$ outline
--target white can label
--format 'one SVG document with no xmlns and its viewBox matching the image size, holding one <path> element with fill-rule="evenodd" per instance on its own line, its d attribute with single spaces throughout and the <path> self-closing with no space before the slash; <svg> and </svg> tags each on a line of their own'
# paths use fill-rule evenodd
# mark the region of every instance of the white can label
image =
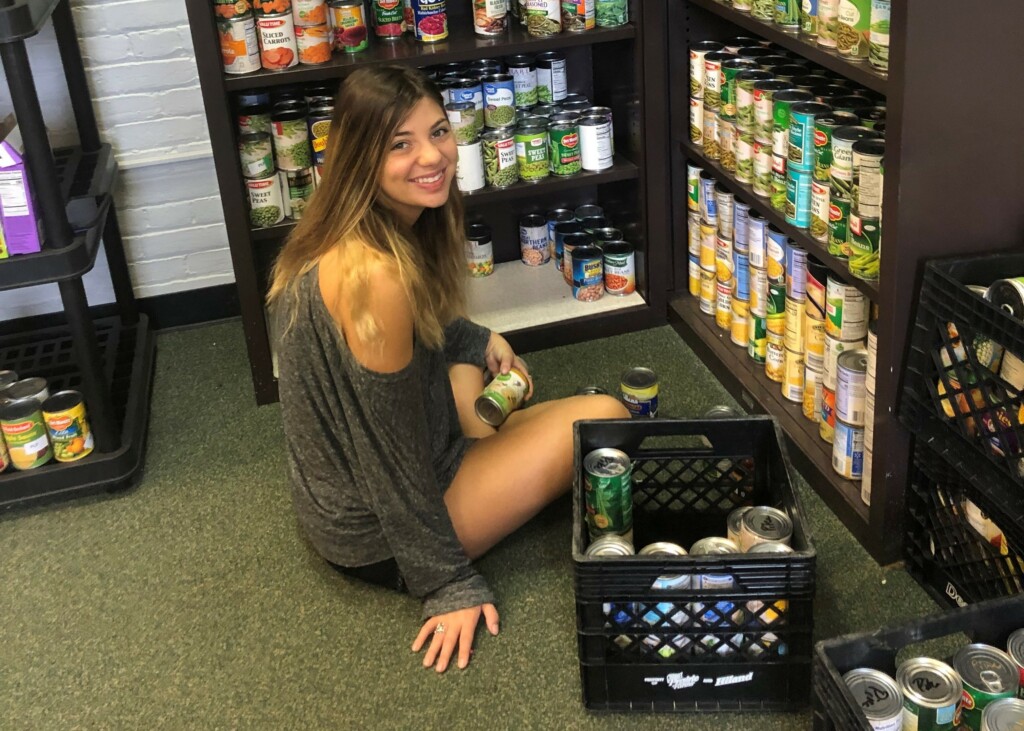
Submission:
<svg viewBox="0 0 1024 731">
<path fill-rule="evenodd" d="M 606 121 L 599 124 L 579 125 L 580 135 L 581 162 L 583 170 L 596 171 L 603 170 L 613 166 L 612 123 Z"/>
<path fill-rule="evenodd" d="M 690 125 L 690 138 L 692 142 L 698 145 L 703 145 L 704 129 L 704 109 L 702 101 L 697 99 L 690 99 L 689 115 Z"/>
<path fill-rule="evenodd" d="M 835 424 L 832 461 L 834 470 L 847 479 L 860 479 L 863 472 L 863 429 L 843 423 L 837 419 Z"/>
<path fill-rule="evenodd" d="M 484 170 L 481 143 L 478 141 L 467 145 L 458 145 L 458 156 L 456 172 L 457 182 L 460 191 L 469 192 L 482 189 L 485 184 Z"/>
</svg>

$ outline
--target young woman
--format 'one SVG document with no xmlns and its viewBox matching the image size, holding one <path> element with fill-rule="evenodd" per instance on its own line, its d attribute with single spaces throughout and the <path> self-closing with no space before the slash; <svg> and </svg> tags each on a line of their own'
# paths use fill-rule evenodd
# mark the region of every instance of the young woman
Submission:
<svg viewBox="0 0 1024 731">
<path fill-rule="evenodd" d="M 497 432 L 474 416 L 474 400 L 484 386 L 485 368 L 494 374 L 525 367 L 504 338 L 463 318 L 465 277 L 463 206 L 455 182 L 457 148 L 437 88 L 419 72 L 401 67 L 380 67 L 351 73 L 339 92 L 322 183 L 275 263 L 268 299 L 279 322 L 279 388 L 295 506 L 302 529 L 316 551 L 342 573 L 413 594 L 422 600 L 425 621 L 412 646 L 416 653 L 427 643 L 424 665 L 443 673 L 458 649 L 458 667 L 466 667 L 481 614 L 491 634 L 499 632 L 495 598 L 471 563 L 571 486 L 573 421 L 627 416 L 626 410 L 611 396 L 581 396 L 539 404 L 514 413 Z"/>
</svg>

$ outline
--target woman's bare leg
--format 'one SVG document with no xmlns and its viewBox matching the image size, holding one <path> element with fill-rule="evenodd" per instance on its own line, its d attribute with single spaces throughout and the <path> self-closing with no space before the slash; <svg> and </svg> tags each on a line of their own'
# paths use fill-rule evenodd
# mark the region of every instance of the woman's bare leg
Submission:
<svg viewBox="0 0 1024 731">
<path fill-rule="evenodd" d="M 475 413 L 475 401 L 484 388 L 484 373 L 483 368 L 469 364 L 459 363 L 449 366 L 449 375 L 461 427 L 465 436 L 473 438 L 482 438 L 494 435 L 497 430 L 481 420 Z"/>
<path fill-rule="evenodd" d="M 445 494 L 445 500 L 455 531 L 470 558 L 477 558 L 523 524 L 570 487 L 572 480 L 573 450 L 573 422 L 584 419 L 627 418 L 629 414 L 619 401 L 610 396 L 585 395 L 548 402 L 518 412 L 492 437 L 476 442 L 467 453 L 451 485 Z"/>
</svg>

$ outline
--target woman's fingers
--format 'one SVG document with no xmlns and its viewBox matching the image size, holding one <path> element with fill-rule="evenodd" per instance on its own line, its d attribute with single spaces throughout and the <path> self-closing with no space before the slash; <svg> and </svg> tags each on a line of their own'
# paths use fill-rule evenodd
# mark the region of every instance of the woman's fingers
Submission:
<svg viewBox="0 0 1024 731">
<path fill-rule="evenodd" d="M 489 603 L 483 605 L 483 613 L 489 632 L 493 635 L 497 635 L 499 631 L 499 615 L 494 605 Z"/>
<path fill-rule="evenodd" d="M 470 659 L 475 631 L 476 623 L 468 623 L 462 627 L 459 638 L 458 668 L 462 669 L 466 668 Z"/>
<path fill-rule="evenodd" d="M 429 646 L 425 655 L 423 663 L 424 667 L 429 667 L 433 666 L 439 655 L 442 649 L 448 629 L 445 626 L 445 631 L 441 632 L 434 632 Z"/>
<path fill-rule="evenodd" d="M 419 652 L 425 642 L 432 634 L 438 623 L 437 618 L 430 618 L 425 622 L 414 641 L 412 647 L 412 652 Z"/>
<path fill-rule="evenodd" d="M 461 627 L 454 626 L 446 629 L 444 636 L 440 653 L 435 668 L 436 672 L 441 673 L 447 669 L 452 655 L 464 631 L 465 626 Z"/>
</svg>

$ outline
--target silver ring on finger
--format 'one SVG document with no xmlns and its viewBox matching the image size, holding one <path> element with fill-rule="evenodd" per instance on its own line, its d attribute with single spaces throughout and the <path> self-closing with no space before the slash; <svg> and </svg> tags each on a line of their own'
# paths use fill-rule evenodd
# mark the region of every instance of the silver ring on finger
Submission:
<svg viewBox="0 0 1024 731">
<path fill-rule="evenodd" d="M 435 634 L 440 634 L 445 632 L 445 627 L 443 623 L 438 623 L 435 628 L 434 633 Z"/>
</svg>

